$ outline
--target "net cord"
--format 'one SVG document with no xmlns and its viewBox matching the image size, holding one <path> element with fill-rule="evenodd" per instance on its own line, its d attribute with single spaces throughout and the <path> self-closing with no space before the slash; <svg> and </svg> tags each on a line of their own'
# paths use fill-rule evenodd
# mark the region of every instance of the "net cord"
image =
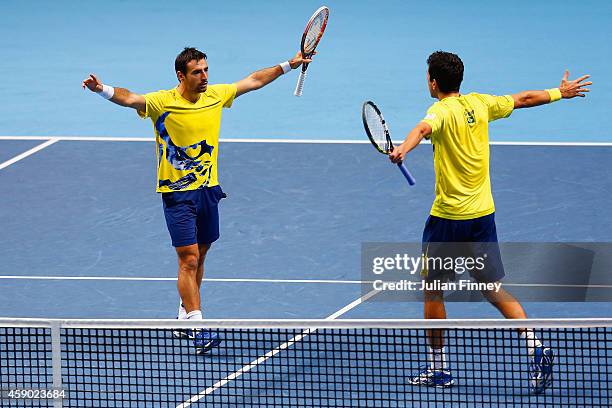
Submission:
<svg viewBox="0 0 612 408">
<path fill-rule="evenodd" d="M 191 321 L 171 319 L 46 319 L 24 318 L 0 318 L 0 327 L 8 327 L 79 328 L 156 329 L 191 328 L 248 329 L 356 329 L 365 328 L 395 328 L 399 329 L 458 328 L 573 328 L 612 327 L 612 318 L 561 318 L 531 319 L 447 319 L 443 320 L 407 319 L 344 319 L 336 320 L 314 319 L 281 319 L 273 320 L 251 319 L 221 319 L 196 321 Z"/>
</svg>

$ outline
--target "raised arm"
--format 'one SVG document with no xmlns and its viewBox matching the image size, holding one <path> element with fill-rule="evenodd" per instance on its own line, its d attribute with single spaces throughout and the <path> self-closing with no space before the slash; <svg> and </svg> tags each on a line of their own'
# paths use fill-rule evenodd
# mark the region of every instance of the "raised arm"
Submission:
<svg viewBox="0 0 612 408">
<path fill-rule="evenodd" d="M 135 109 L 142 112 L 146 112 L 146 102 L 144 96 L 132 92 L 127 89 L 115 87 L 115 88 L 103 84 L 94 74 L 90 74 L 90 76 L 83 81 L 82 85 L 84 90 L 86 88 L 93 92 L 97 93 L 118 105 Z"/>
<path fill-rule="evenodd" d="M 560 85 L 559 88 L 555 88 L 546 90 L 526 91 L 512 95 L 514 102 L 514 109 L 527 108 L 542 105 L 561 99 L 570 99 L 576 97 L 586 97 L 585 93 L 589 92 L 588 86 L 592 84 L 592 82 L 583 82 L 591 76 L 585 74 L 576 80 L 568 81 L 569 71 L 566 70 Z"/>
<path fill-rule="evenodd" d="M 307 58 L 303 58 L 301 52 L 298 52 L 294 58 L 282 64 L 267 68 L 251 73 L 250 75 L 236 83 L 237 88 L 236 97 L 251 91 L 259 89 L 273 81 L 291 69 L 295 69 L 304 63 L 309 63 L 313 60 Z"/>
<path fill-rule="evenodd" d="M 390 160 L 395 163 L 399 163 L 403 161 L 406 154 L 415 148 L 421 141 L 425 137 L 429 136 L 432 132 L 432 127 L 428 123 L 424 122 L 419 122 L 409 133 L 403 143 L 396 147 L 394 149 L 389 155 Z"/>
</svg>

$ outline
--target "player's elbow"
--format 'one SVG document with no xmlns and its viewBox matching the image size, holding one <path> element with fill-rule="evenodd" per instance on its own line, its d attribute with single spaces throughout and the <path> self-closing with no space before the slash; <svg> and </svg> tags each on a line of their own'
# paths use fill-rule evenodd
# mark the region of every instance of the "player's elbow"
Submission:
<svg viewBox="0 0 612 408">
<path fill-rule="evenodd" d="M 135 98 L 127 97 L 122 101 L 122 105 L 126 107 L 135 108 L 136 103 L 136 99 Z"/>
<path fill-rule="evenodd" d="M 514 105 L 514 109 L 518 109 L 528 107 L 530 106 L 530 95 L 527 93 L 518 93 L 520 94 L 513 95 Z"/>
<path fill-rule="evenodd" d="M 249 82 L 249 86 L 250 90 L 256 90 L 262 88 L 264 85 L 265 87 L 265 82 L 261 79 L 253 75 L 250 78 Z"/>
<path fill-rule="evenodd" d="M 417 127 L 419 134 L 419 140 L 421 140 L 424 138 L 426 138 L 431 135 L 432 131 L 432 128 L 428 123 L 424 122 L 420 122 Z"/>
<path fill-rule="evenodd" d="M 250 75 L 237 83 L 237 91 L 236 95 L 239 96 L 246 93 L 259 89 L 265 85 L 265 83 L 257 78 L 255 75 Z"/>
<path fill-rule="evenodd" d="M 142 101 L 143 98 L 138 95 L 130 93 L 130 94 L 125 97 L 122 104 L 123 106 L 132 108 L 137 109 L 141 109 Z"/>
</svg>

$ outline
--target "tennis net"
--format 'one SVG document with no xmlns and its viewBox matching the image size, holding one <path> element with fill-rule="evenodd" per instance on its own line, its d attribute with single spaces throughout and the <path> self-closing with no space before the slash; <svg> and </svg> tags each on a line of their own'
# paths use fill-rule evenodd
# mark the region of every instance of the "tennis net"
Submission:
<svg viewBox="0 0 612 408">
<path fill-rule="evenodd" d="M 176 329 L 192 329 L 196 323 L 176 320 L 72 320 L 0 319 L 0 406 L 107 407 L 160 406 L 167 407 L 209 406 L 214 407 L 407 407 L 564 406 L 609 406 L 612 353 L 612 319 L 462 320 L 279 320 L 275 321 L 243 320 L 202 321 L 198 326 L 222 338 L 221 344 L 204 354 L 196 354 L 192 340 L 174 335 Z M 447 368 L 454 378 L 454 385 L 444 388 L 410 384 L 428 362 L 428 331 L 444 328 Z M 516 330 L 531 327 L 541 342 L 555 352 L 551 387 L 540 393 L 531 390 L 529 346 Z"/>
</svg>

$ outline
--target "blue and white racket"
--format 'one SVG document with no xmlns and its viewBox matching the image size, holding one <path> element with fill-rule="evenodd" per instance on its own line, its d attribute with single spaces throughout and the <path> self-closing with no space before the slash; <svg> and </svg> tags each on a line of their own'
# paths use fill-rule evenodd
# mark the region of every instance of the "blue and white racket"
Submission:
<svg viewBox="0 0 612 408">
<path fill-rule="evenodd" d="M 362 118 L 365 130 L 371 142 L 380 153 L 387 155 L 394 149 L 387 125 L 381 112 L 373 102 L 368 101 L 363 104 L 362 113 Z M 398 163 L 398 166 L 410 185 L 415 185 L 415 179 L 407 169 L 403 163 Z"/>
</svg>

